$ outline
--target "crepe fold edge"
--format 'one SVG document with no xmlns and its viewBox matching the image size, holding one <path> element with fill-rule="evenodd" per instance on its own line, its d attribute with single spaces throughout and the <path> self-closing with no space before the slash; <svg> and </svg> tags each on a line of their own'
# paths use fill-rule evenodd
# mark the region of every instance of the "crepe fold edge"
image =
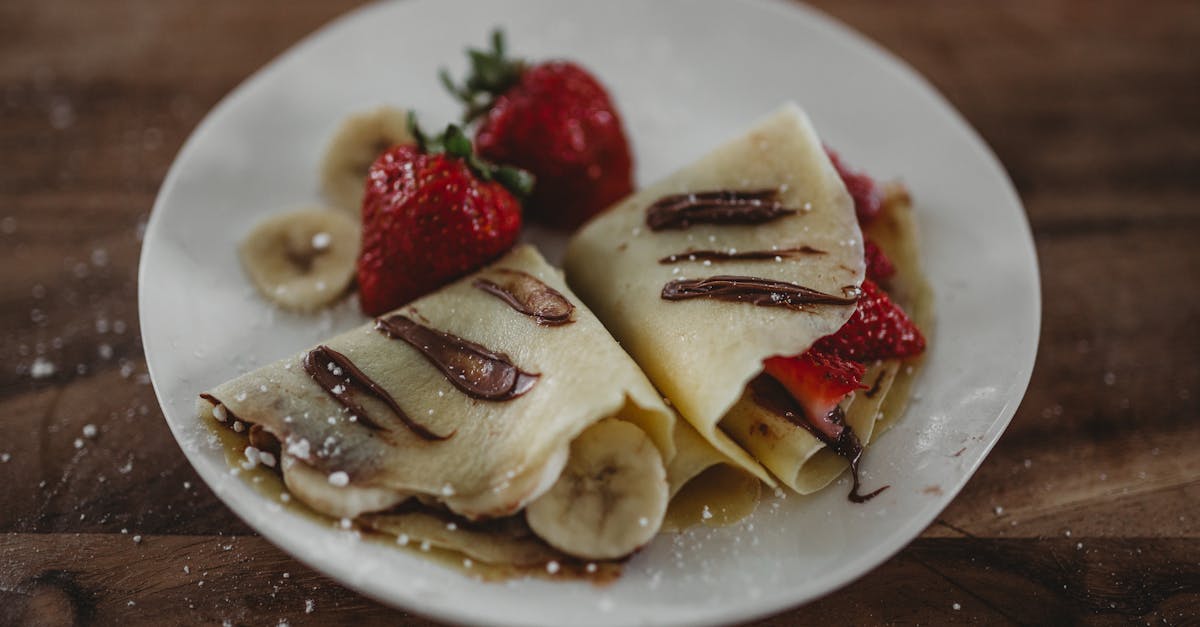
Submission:
<svg viewBox="0 0 1200 627">
<path fill-rule="evenodd" d="M 478 472 L 468 474 L 472 489 L 447 489 L 428 477 L 410 483 L 388 469 L 390 454 L 421 455 L 437 461 L 436 447 L 449 445 L 475 426 L 467 419 L 488 420 L 487 401 L 455 398 L 453 404 L 444 400 L 457 394 L 437 370 L 401 341 L 381 339 L 372 321 L 329 340 L 324 344 L 345 349 L 351 356 L 372 353 L 372 371 L 401 403 L 421 408 L 423 404 L 409 402 L 415 390 L 424 390 L 430 416 L 460 410 L 468 418 L 431 423 L 440 433 L 457 432 L 446 442 L 424 442 L 399 430 L 396 447 L 381 445 L 380 438 L 344 423 L 345 412 L 302 371 L 303 353 L 294 354 L 210 390 L 230 415 L 246 423 L 259 424 L 278 439 L 286 456 L 290 454 L 326 474 L 348 471 L 351 487 L 392 490 L 401 495 L 426 495 L 439 500 L 459 514 L 472 518 L 506 516 L 538 496 L 524 493 L 516 502 L 486 498 L 485 493 L 512 483 L 517 472 L 535 472 L 589 426 L 609 416 L 619 416 L 641 427 L 659 450 L 666 465 L 675 453 L 673 438 L 675 416 L 635 363 L 626 355 L 554 269 L 531 246 L 520 246 L 488 267 L 397 310 L 437 328 L 474 341 L 483 333 L 484 343 L 511 356 L 519 366 L 538 371 L 539 379 L 526 395 L 511 401 L 489 403 L 498 411 L 515 413 L 514 418 L 548 424 L 552 432 L 527 428 L 490 441 L 486 433 L 472 438 L 475 448 L 445 449 L 458 458 L 445 464 L 478 464 Z M 501 269 L 525 271 L 562 294 L 575 305 L 574 321 L 561 327 L 542 327 L 507 305 L 471 286 L 474 279 Z M 339 467 L 337 454 L 322 458 L 313 453 L 327 433 L 336 435 L 339 425 L 358 434 L 350 444 L 362 455 L 355 468 Z M 492 447 L 509 447 L 509 474 L 495 464 L 484 463 L 496 456 Z M 562 465 L 530 480 L 536 491 L 545 491 Z M 567 355 L 565 332 L 586 340 L 578 353 Z M 202 399 L 197 402 L 199 417 L 211 420 L 213 405 Z M 484 331 L 489 320 L 505 327 L 490 334 Z M 299 430 L 300 414 L 307 409 L 314 414 Z M 562 419 L 562 406 L 576 415 Z M 297 451 L 298 432 L 307 443 Z M 424 412 L 412 411 L 414 419 L 426 419 Z M 480 505 L 466 502 L 475 497 L 481 498 Z M 337 424 L 323 425 L 324 415 Z M 376 362 L 395 361 L 381 369 Z M 541 341 L 559 343 L 538 348 Z"/>
<path fill-rule="evenodd" d="M 860 286 L 864 276 L 862 238 L 851 199 L 804 111 L 790 103 L 701 159 L 615 205 L 583 228 L 569 243 L 564 263 L 569 281 L 685 419 L 720 453 L 773 487 L 774 477 L 718 426 L 769 356 L 801 354 L 822 336 L 835 332 L 852 316 L 854 305 L 825 305 L 807 314 L 712 300 L 667 303 L 660 299 L 659 288 L 673 276 L 660 270 L 659 258 L 711 241 L 730 248 L 722 236 L 747 242 L 773 243 L 782 247 L 817 243 L 838 259 L 804 260 L 792 264 L 709 267 L 683 266 L 687 276 L 722 274 L 729 267 L 748 272 L 767 272 L 769 279 L 784 280 L 835 293 L 844 286 Z M 711 188 L 777 187 L 785 204 L 809 209 L 764 225 L 693 228 L 686 233 L 650 233 L 642 221 L 645 208 L 664 195 L 703 191 L 704 186 Z M 665 318 L 690 308 L 698 320 L 708 316 L 707 333 L 672 326 Z M 695 362 L 719 363 L 719 376 L 704 372 Z M 790 316 L 804 316 L 808 323 L 789 326 Z M 824 234 L 807 226 L 831 225 Z M 796 171 L 783 171 L 783 162 L 797 165 Z M 821 264 L 819 273 L 807 274 L 813 264 Z M 749 162 L 742 177 L 736 170 Z"/>
<path fill-rule="evenodd" d="M 742 397 L 724 420 L 736 441 L 765 465 L 780 481 L 799 494 L 810 494 L 821 490 L 838 478 L 850 465 L 808 431 L 760 407 L 747 397 Z M 889 292 L 927 338 L 933 337 L 932 290 L 922 271 L 919 255 L 919 236 L 910 196 L 901 184 L 889 184 L 884 190 L 885 209 L 865 230 L 866 235 L 879 245 L 898 270 L 888 283 Z M 843 403 L 847 422 L 854 430 L 865 450 L 903 414 L 910 401 L 910 391 L 924 359 L 922 355 L 904 360 L 892 359 L 870 365 L 863 380 L 868 389 L 859 391 L 847 402 Z"/>
</svg>

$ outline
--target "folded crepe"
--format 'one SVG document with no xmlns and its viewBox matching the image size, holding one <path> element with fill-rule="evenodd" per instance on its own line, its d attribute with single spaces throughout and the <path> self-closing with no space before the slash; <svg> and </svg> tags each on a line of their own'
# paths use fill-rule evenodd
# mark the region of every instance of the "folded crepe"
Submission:
<svg viewBox="0 0 1200 627">
<path fill-rule="evenodd" d="M 663 531 L 680 531 L 695 525 L 723 526 L 734 523 L 753 513 L 761 495 L 762 484 L 758 477 L 748 472 L 739 464 L 717 450 L 686 421 L 676 423 L 675 436 L 676 453 L 667 466 L 667 477 L 671 499 L 663 527 Z"/>
<path fill-rule="evenodd" d="M 751 388 L 720 422 L 734 439 L 760 460 L 784 483 L 801 494 L 810 494 L 828 485 L 850 465 L 845 456 L 829 447 L 811 432 L 786 417 L 789 411 L 799 411 L 788 398 L 764 399 Z M 902 185 L 890 185 L 884 189 L 884 210 L 864 228 L 864 234 L 881 248 L 896 268 L 896 274 L 887 281 L 890 298 L 907 312 L 917 327 L 927 332 L 932 329 L 931 290 L 920 269 L 917 232 L 910 197 Z M 911 358 L 882 360 L 869 366 L 863 379 L 866 388 L 852 394 L 841 403 L 847 424 L 853 431 L 862 447 L 866 447 L 903 413 L 910 399 L 909 390 L 924 355 Z M 856 474 L 853 495 L 858 493 Z"/>
<path fill-rule="evenodd" d="M 568 281 L 686 420 L 719 452 L 772 485 L 772 474 L 793 489 L 806 492 L 829 481 L 846 466 L 844 460 L 815 455 L 824 446 L 803 429 L 756 402 L 749 384 L 761 375 L 765 358 L 803 354 L 817 339 L 836 332 L 852 315 L 865 271 L 863 240 L 851 199 L 805 114 L 790 104 L 691 165 L 624 200 L 590 222 L 569 242 L 565 262 Z M 870 433 L 880 401 L 861 394 L 844 406 L 852 427 Z M 889 384 L 897 369 L 890 365 L 872 369 L 881 386 Z"/>
<path fill-rule="evenodd" d="M 765 392 L 758 386 L 772 386 L 771 381 L 764 378 L 753 381 L 742 396 L 721 421 L 721 426 L 731 437 L 765 465 L 784 485 L 801 494 L 809 494 L 824 488 L 849 466 L 846 452 L 833 449 L 797 421 L 797 417 L 803 410 L 781 389 Z M 899 361 L 889 360 L 868 368 L 864 379 L 871 387 L 851 394 L 840 403 L 846 425 L 853 431 L 861 448 L 867 446 L 872 440 L 881 406 L 892 388 L 900 367 Z M 860 499 L 856 474 L 851 499 Z"/>
<path fill-rule="evenodd" d="M 533 248 L 520 247 L 487 268 L 352 331 L 216 387 L 201 396 L 197 411 L 227 423 L 250 423 L 250 443 L 264 449 L 276 447 L 284 481 L 295 496 L 319 512 L 337 517 L 361 517 L 378 528 L 429 527 L 429 516 L 439 512 L 473 521 L 502 518 L 549 498 L 581 452 L 576 450 L 581 434 L 605 431 L 628 442 L 645 441 L 642 459 L 652 462 L 643 484 L 662 491 L 663 508 L 667 500 L 666 465 L 674 456 L 674 415 L 638 367 Z M 497 550 L 505 555 L 541 556 L 542 549 L 525 541 Z M 417 517 L 395 509 L 411 496 L 430 507 Z M 652 537 L 662 520 L 661 512 L 643 523 Z M 543 538 L 563 552 L 588 555 L 550 539 Z"/>
<path fill-rule="evenodd" d="M 883 190 L 883 211 L 865 229 L 864 233 L 882 249 L 895 266 L 897 272 L 888 282 L 889 296 L 908 313 L 914 324 L 928 336 L 932 334 L 936 323 L 933 308 L 933 291 L 922 270 L 919 253 L 920 243 L 916 219 L 911 197 L 903 185 L 896 183 L 885 186 Z M 910 399 L 909 391 L 924 360 L 923 355 L 901 361 L 894 381 L 877 417 L 876 434 L 887 431 L 902 414 Z"/>
</svg>

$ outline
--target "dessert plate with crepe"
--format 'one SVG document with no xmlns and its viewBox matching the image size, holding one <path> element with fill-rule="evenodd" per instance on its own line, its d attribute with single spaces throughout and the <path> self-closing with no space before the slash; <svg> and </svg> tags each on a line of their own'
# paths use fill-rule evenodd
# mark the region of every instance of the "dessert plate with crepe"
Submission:
<svg viewBox="0 0 1200 627">
<path fill-rule="evenodd" d="M 1025 391 L 1036 350 L 1040 305 L 1036 261 L 1023 209 L 996 158 L 954 110 L 915 72 L 845 27 L 803 6 L 769 1 L 654 1 L 621 5 L 535 0 L 508 2 L 414 0 L 368 6 L 331 23 L 258 72 L 214 109 L 183 147 L 162 189 L 147 229 L 141 267 L 140 313 L 148 363 L 164 414 L 185 455 L 213 491 L 248 524 L 303 562 L 375 599 L 443 620 L 484 624 L 722 624 L 776 613 L 851 583 L 913 540 L 953 498 L 998 439 Z M 531 57 L 577 59 L 601 76 L 621 108 L 636 164 L 636 192 L 570 236 L 526 227 L 521 245 L 492 264 L 397 310 L 368 319 L 350 299 L 315 313 L 282 312 L 259 295 L 237 259 L 239 245 L 256 224 L 287 209 L 320 203 L 321 156 L 339 122 L 374 104 L 411 108 L 431 123 L 447 122 L 456 105 L 435 81 L 440 66 L 498 25 Z M 866 289 L 863 234 L 885 250 L 897 269 L 886 288 L 926 336 L 921 357 L 866 363 L 859 388 L 831 409 L 827 423 L 800 425 L 761 377 L 789 381 L 774 359 L 799 353 L 847 325 Z M 631 507 L 614 534 L 570 516 L 609 501 L 572 501 L 587 477 L 610 472 L 606 446 L 622 450 L 620 467 L 645 480 L 611 484 Z M 860 228 L 824 145 L 886 181 L 883 218 Z M 688 487 L 707 483 L 731 491 L 764 490 L 751 515 L 671 520 L 666 503 L 710 503 Z M 538 576 L 482 577 L 484 562 L 536 565 Z M 842 432 L 856 434 L 859 456 L 834 449 Z M 754 217 L 725 220 L 729 206 L 752 207 Z M 279 474 L 288 491 L 272 490 L 268 470 Z M 738 45 L 711 46 L 714 33 Z"/>
</svg>

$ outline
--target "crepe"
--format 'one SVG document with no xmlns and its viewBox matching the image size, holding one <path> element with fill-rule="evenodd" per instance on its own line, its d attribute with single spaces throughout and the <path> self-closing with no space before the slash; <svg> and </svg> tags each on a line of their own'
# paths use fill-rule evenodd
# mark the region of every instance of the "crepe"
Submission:
<svg viewBox="0 0 1200 627">
<path fill-rule="evenodd" d="M 862 239 L 851 199 L 806 116 L 797 106 L 789 104 L 705 157 L 615 205 L 584 227 L 569 243 L 565 263 L 568 281 L 698 434 L 729 459 L 773 486 L 773 476 L 729 436 L 722 421 L 770 356 L 801 354 L 821 337 L 835 332 L 850 318 L 865 269 Z"/>
<path fill-rule="evenodd" d="M 531 532 L 520 517 L 509 517 L 478 526 L 450 520 L 431 511 L 406 511 L 363 515 L 359 520 L 371 529 L 397 537 L 402 544 L 425 545 L 459 553 L 483 563 L 519 567 L 539 567 L 553 560 L 562 559 L 562 554 L 548 546 Z"/>
<path fill-rule="evenodd" d="M 278 440 L 284 479 L 295 495 L 322 514 L 351 518 L 366 512 L 383 511 L 413 496 L 441 504 L 460 517 L 479 519 L 509 516 L 547 490 L 563 470 L 571 441 L 589 426 L 611 415 L 635 424 L 647 434 L 666 461 L 674 457 L 674 415 L 638 367 L 532 247 L 519 247 L 491 266 L 363 326 L 333 338 L 313 350 L 297 354 L 211 389 L 197 405 L 201 416 L 250 423 Z M 476 348 L 430 357 L 446 334 L 454 335 Z"/>
<path fill-rule="evenodd" d="M 732 524 L 752 514 L 760 498 L 762 484 L 758 477 L 746 471 L 742 466 L 717 450 L 686 421 L 679 421 L 676 426 L 675 436 L 676 454 L 666 468 L 671 498 L 662 529 L 667 532 L 678 532 L 698 524 L 720 526 Z"/>
<path fill-rule="evenodd" d="M 757 401 L 754 392 L 748 389 L 721 422 L 722 428 L 776 476 L 784 485 L 801 494 L 810 494 L 826 486 L 847 468 L 848 461 L 807 430 Z M 871 441 L 881 405 L 889 393 L 900 367 L 899 362 L 894 360 L 869 367 L 863 381 L 871 387 L 851 395 L 841 403 L 846 422 L 864 447 Z"/>
<path fill-rule="evenodd" d="M 722 420 L 722 425 L 736 441 L 759 460 L 786 485 L 801 494 L 809 494 L 821 489 L 838 477 L 849 465 L 848 461 L 828 447 L 810 432 L 758 403 L 749 390 Z M 886 282 L 889 296 L 907 312 L 916 325 L 927 333 L 931 330 L 931 291 L 920 269 L 917 234 L 910 197 L 901 185 L 890 185 L 884 192 L 884 210 L 866 227 L 866 235 L 879 246 L 896 267 L 896 274 Z M 902 414 L 909 400 L 911 384 L 923 356 L 903 360 L 893 359 L 871 364 L 862 380 L 868 389 L 857 391 L 841 403 L 847 423 L 865 448 Z"/>
<path fill-rule="evenodd" d="M 867 227 L 867 235 L 881 247 L 898 270 L 888 283 L 889 294 L 908 314 L 913 322 L 928 337 L 932 337 L 935 324 L 933 308 L 933 292 L 922 270 L 919 255 L 919 236 L 910 194 L 902 184 L 891 184 L 884 189 L 884 211 Z M 877 435 L 887 430 L 903 413 L 911 398 L 910 389 L 925 358 L 924 354 L 900 363 L 896 379 L 881 406 L 876 428 Z"/>
</svg>

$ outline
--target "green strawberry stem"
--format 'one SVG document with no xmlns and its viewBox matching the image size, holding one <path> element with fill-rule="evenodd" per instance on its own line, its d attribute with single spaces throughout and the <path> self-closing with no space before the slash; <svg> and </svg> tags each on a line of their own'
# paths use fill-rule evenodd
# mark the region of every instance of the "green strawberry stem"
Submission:
<svg viewBox="0 0 1200 627">
<path fill-rule="evenodd" d="M 497 28 L 491 34 L 491 50 L 468 49 L 467 53 L 471 63 L 471 70 L 463 84 L 457 86 L 447 70 L 443 69 L 439 72 L 439 78 L 448 91 L 465 105 L 463 123 L 470 123 L 488 111 L 494 99 L 517 83 L 526 67 L 524 60 L 507 58 L 504 32 Z"/>
<path fill-rule="evenodd" d="M 419 126 L 414 111 L 409 111 L 408 116 L 409 130 L 415 139 L 420 150 L 428 154 L 442 154 L 463 160 L 472 171 L 484 181 L 496 181 L 519 199 L 526 199 L 532 193 L 535 182 L 535 176 L 527 171 L 516 167 L 497 165 L 482 159 L 474 152 L 472 142 L 458 125 L 449 124 L 442 134 L 430 138 Z"/>
</svg>

